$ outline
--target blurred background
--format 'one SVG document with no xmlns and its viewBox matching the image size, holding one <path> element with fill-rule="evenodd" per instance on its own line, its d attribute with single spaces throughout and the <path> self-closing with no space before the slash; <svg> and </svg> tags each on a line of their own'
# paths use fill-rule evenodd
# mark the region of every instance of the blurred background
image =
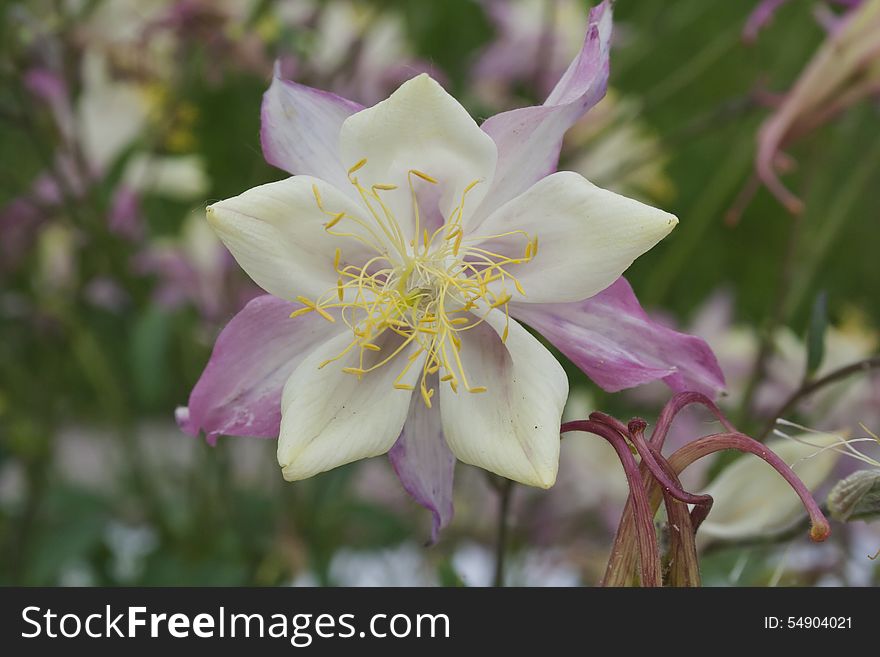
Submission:
<svg viewBox="0 0 880 657">
<path fill-rule="evenodd" d="M 425 548 L 430 516 L 407 497 L 384 458 L 354 464 L 293 485 L 282 481 L 271 441 L 223 437 L 215 448 L 181 434 L 174 422 L 174 407 L 185 404 L 220 329 L 257 291 L 203 222 L 205 204 L 285 176 L 262 161 L 258 110 L 277 58 L 284 76 L 371 105 L 418 72 L 429 71 L 478 118 L 543 100 L 582 43 L 589 3 L 584 0 L 225 0 L 6 0 L 0 12 L 0 583 L 35 585 L 487 585 L 492 579 L 498 495 L 483 472 L 458 464 L 455 519 L 435 547 Z M 759 433 L 774 409 L 807 378 L 877 355 L 880 320 L 880 129 L 880 47 L 828 76 L 810 75 L 810 65 L 835 37 L 861 48 L 880 32 L 841 35 L 840 17 L 874 3 L 798 1 L 785 3 L 759 32 L 747 20 L 759 2 L 618 0 L 609 95 L 569 133 L 561 164 L 598 184 L 672 211 L 681 219 L 678 229 L 627 273 L 645 308 L 668 324 L 701 336 L 715 349 L 729 382 L 722 406 L 743 429 Z M 578 438 L 564 443 L 559 484 L 552 491 L 514 490 L 507 583 L 526 585 L 593 585 L 602 575 L 627 487 L 610 448 Z M 808 543 L 805 531 L 704 543 L 703 574 L 710 585 L 869 585 L 880 582 L 878 522 L 835 525 L 833 539 L 819 547 Z M 846 378 L 792 409 L 785 417 L 813 429 L 880 432 L 880 380 L 869 373 Z M 569 417 L 583 417 L 593 409 L 652 420 L 670 393 L 659 385 L 609 396 L 569 366 L 573 392 Z M 804 212 L 794 216 L 755 176 L 761 126 L 781 124 L 787 132 L 779 144 L 765 144 L 786 186 L 804 202 Z M 711 432 L 703 417 L 684 418 L 674 441 Z M 693 475 L 698 488 L 723 469 L 718 463 Z M 854 466 L 845 464 L 830 474 L 823 490 Z M 815 90 L 812 105 L 792 88 Z"/>
</svg>

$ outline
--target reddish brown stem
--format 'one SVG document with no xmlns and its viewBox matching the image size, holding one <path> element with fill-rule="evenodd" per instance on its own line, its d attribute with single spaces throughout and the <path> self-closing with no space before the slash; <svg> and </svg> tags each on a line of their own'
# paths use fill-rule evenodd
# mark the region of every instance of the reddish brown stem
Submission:
<svg viewBox="0 0 880 657">
<path fill-rule="evenodd" d="M 662 450 L 666 438 L 674 418 L 682 409 L 691 404 L 698 403 L 706 407 L 720 422 L 728 432 L 736 433 L 738 431 L 712 400 L 702 393 L 694 392 L 681 392 L 673 396 L 666 404 L 662 410 L 649 442 L 658 450 Z"/>
<path fill-rule="evenodd" d="M 609 425 L 591 420 L 580 420 L 564 423 L 561 428 L 561 432 L 580 431 L 594 434 L 606 439 L 616 451 L 626 474 L 630 490 L 629 501 L 632 507 L 639 552 L 640 573 L 642 586 L 649 587 L 661 587 L 661 570 L 659 560 L 659 553 L 653 521 L 654 514 L 651 508 L 641 473 L 627 442 L 623 435 Z"/>
<path fill-rule="evenodd" d="M 658 461 L 663 458 L 657 449 L 652 450 L 643 436 L 646 425 L 643 420 L 634 420 L 629 423 L 628 434 L 643 462 L 660 485 L 665 493 L 669 494 L 675 499 L 688 504 L 701 505 L 708 504 L 711 508 L 712 500 L 711 496 L 705 495 L 695 495 L 687 492 L 669 476 L 664 468 Z"/>
<path fill-rule="evenodd" d="M 798 495 L 809 515 L 812 523 L 810 537 L 817 542 L 824 541 L 830 534 L 830 525 L 808 489 L 786 463 L 764 445 L 746 435 L 734 432 L 710 435 L 697 439 L 677 450 L 668 460 L 673 469 L 679 473 L 695 461 L 709 454 L 728 449 L 751 453 L 761 458 L 775 469 L 789 484 Z"/>
</svg>

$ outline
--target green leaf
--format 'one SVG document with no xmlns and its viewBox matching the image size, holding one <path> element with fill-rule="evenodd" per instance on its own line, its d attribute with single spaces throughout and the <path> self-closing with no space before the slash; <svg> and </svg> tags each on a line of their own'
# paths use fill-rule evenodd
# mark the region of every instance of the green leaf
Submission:
<svg viewBox="0 0 880 657">
<path fill-rule="evenodd" d="M 807 332 L 807 357 L 806 378 L 810 379 L 818 370 L 824 358 L 825 348 L 825 336 L 828 324 L 827 303 L 827 296 L 825 292 L 820 292 L 815 299 L 812 309 Z"/>
<path fill-rule="evenodd" d="M 150 408 L 162 401 L 168 375 L 168 352 L 170 323 L 168 315 L 154 306 L 146 310 L 137 320 L 132 333 L 130 345 L 130 353 L 135 391 L 140 402 Z"/>
</svg>

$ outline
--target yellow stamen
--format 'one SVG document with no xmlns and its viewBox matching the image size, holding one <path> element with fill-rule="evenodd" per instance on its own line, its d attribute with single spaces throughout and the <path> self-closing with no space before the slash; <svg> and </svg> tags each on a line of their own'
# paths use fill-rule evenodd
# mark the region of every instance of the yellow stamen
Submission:
<svg viewBox="0 0 880 657">
<path fill-rule="evenodd" d="M 445 224 L 431 231 L 422 226 L 416 180 L 435 185 L 439 181 L 426 172 L 411 168 L 407 175 L 414 224 L 400 224 L 392 211 L 399 203 L 386 203 L 386 193 L 401 193 L 396 185 L 371 181 L 362 185 L 354 174 L 368 163 L 363 158 L 348 170 L 349 180 L 362 200 L 362 217 L 325 207 L 318 185 L 311 187 L 318 210 L 328 218 L 323 228 L 332 236 L 356 240 L 377 254 L 361 266 L 343 265 L 341 249 L 335 249 L 333 267 L 337 277 L 336 286 L 314 300 L 303 296 L 296 298 L 304 306 L 290 313 L 292 318 L 314 312 L 333 323 L 338 317 L 351 331 L 351 341 L 339 354 L 319 364 L 319 369 L 344 358 L 342 371 L 361 379 L 400 356 L 404 364 L 392 384 L 393 389 L 411 391 L 417 386 L 403 381 L 412 368 L 418 366 L 417 384 L 424 404 L 431 408 L 436 382 L 447 383 L 456 394 L 459 386 L 473 394 L 485 392 L 489 385 L 471 385 L 461 356 L 463 331 L 477 329 L 496 308 L 505 312 L 505 325 L 500 339 L 508 340 L 510 292 L 503 288 L 510 283 L 521 295 L 525 293 L 512 268 L 528 263 L 537 254 L 537 238 L 517 230 L 490 236 L 466 235 L 464 225 L 466 196 L 481 182 L 475 179 L 462 190 L 457 205 L 447 214 Z M 492 240 L 523 239 L 522 249 L 512 252 L 506 246 L 501 254 L 485 247 Z M 349 232 L 335 228 L 344 218 Z M 511 257 L 509 253 L 521 253 L 522 257 Z"/>
<path fill-rule="evenodd" d="M 438 184 L 438 181 L 434 178 L 423 172 L 413 169 L 408 172 L 432 184 Z"/>
<path fill-rule="evenodd" d="M 363 167 L 367 163 L 367 159 L 363 158 L 350 168 L 348 171 L 349 176 L 357 171 Z"/>
</svg>

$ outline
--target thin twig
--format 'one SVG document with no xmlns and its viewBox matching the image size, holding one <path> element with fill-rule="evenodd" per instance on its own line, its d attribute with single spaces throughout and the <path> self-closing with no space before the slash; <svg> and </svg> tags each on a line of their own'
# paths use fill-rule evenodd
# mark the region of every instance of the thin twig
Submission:
<svg viewBox="0 0 880 657">
<path fill-rule="evenodd" d="M 494 575 L 493 586 L 498 587 L 504 586 L 504 572 L 507 540 L 509 532 L 509 527 L 510 505 L 514 483 L 512 480 L 506 479 L 499 486 L 499 509 L 496 542 L 496 548 L 495 571 Z"/>
<path fill-rule="evenodd" d="M 880 369 L 880 356 L 874 356 L 840 368 L 810 382 L 806 382 L 789 396 L 780 406 L 776 412 L 772 414 L 763 430 L 758 436 L 758 440 L 762 442 L 768 437 L 773 430 L 778 419 L 783 417 L 793 410 L 801 400 L 813 394 L 822 388 L 853 375 L 875 369 Z"/>
</svg>

